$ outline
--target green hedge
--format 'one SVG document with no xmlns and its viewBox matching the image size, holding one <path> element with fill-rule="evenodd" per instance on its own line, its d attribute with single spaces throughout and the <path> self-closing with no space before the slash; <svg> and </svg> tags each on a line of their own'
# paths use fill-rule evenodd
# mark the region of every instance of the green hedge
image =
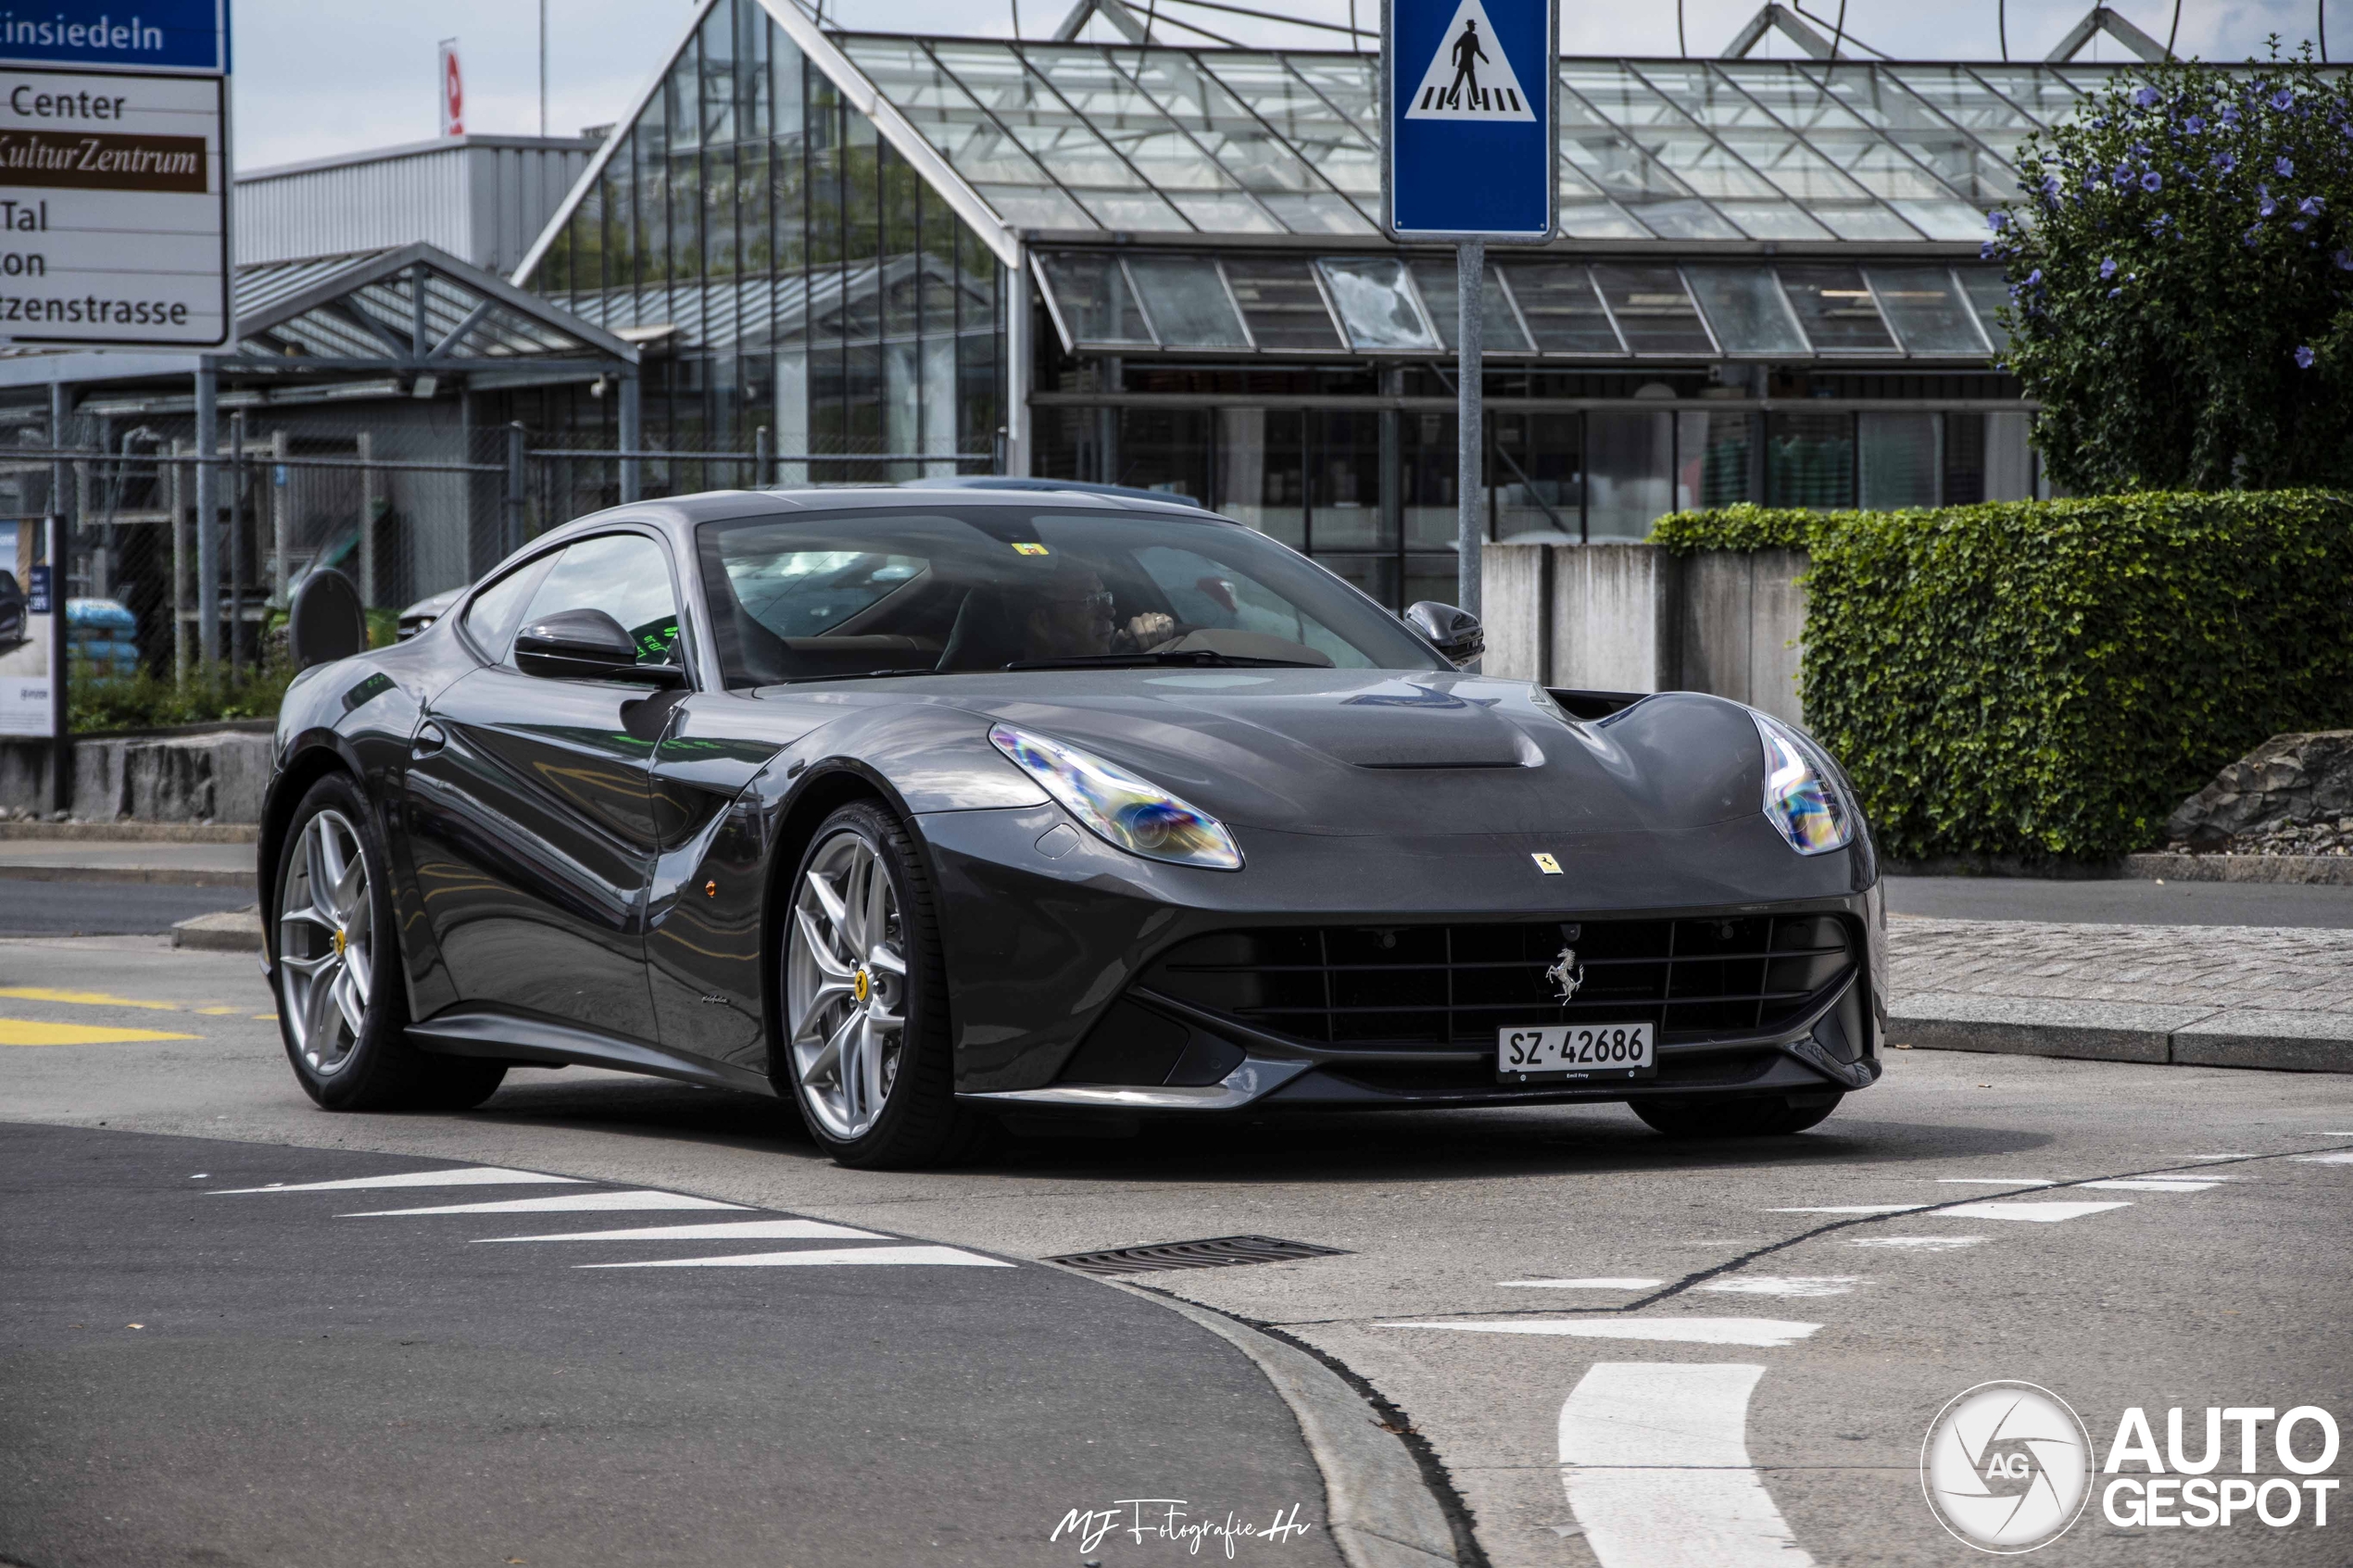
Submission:
<svg viewBox="0 0 2353 1568">
<path fill-rule="evenodd" d="M 2151 847 L 2177 802 L 2264 738 L 2287 731 L 2353 726 L 2353 497 L 2309 490 L 2264 493 L 2149 494 L 1881 513 L 1805 514 L 1748 508 L 1666 519 L 1655 538 L 1674 548 L 1785 546 L 1811 550 L 1802 690 L 1808 725 L 1851 771 L 1884 852 L 1901 859 L 1956 855 L 2100 859 Z"/>
</svg>

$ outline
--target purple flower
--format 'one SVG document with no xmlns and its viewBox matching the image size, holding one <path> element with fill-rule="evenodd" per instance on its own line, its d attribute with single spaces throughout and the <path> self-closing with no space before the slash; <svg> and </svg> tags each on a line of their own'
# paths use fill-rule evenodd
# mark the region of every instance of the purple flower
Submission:
<svg viewBox="0 0 2353 1568">
<path fill-rule="evenodd" d="M 2111 300 L 2119 298 L 2123 290 L 2120 287 L 2110 290 L 2107 297 Z"/>
<path fill-rule="evenodd" d="M 2270 194 L 2267 184 L 2259 183 L 2258 192 L 2259 202 L 2259 211 L 2260 217 L 2266 218 L 2275 215 L 2278 201 Z"/>
<path fill-rule="evenodd" d="M 2186 132 L 2194 135 L 2201 133 L 2205 128 L 2205 121 L 2201 116 L 2190 115 L 2183 122 L 2183 128 Z"/>
<path fill-rule="evenodd" d="M 2292 231 L 2300 232 L 2306 230 L 2308 226 L 2306 220 L 2298 219 L 2291 221 L 2289 226 Z"/>
<path fill-rule="evenodd" d="M 2025 286 L 2030 287 L 2037 286 L 2042 283 L 2044 276 L 2042 270 L 2037 268 L 2031 271 L 2030 275 L 2025 281 Z"/>
<path fill-rule="evenodd" d="M 2142 176 L 2140 182 L 2141 188 L 2146 193 L 2155 194 L 2160 190 L 2163 183 L 2162 177 L 2155 170 L 2147 170 Z"/>
<path fill-rule="evenodd" d="M 2133 102 L 2138 107 L 2145 109 L 2154 107 L 2158 101 L 2159 94 L 2154 87 L 2144 85 L 2133 94 Z"/>
<path fill-rule="evenodd" d="M 1988 239 L 1981 243 L 1981 259 L 1993 259 L 1995 255 L 1995 245 L 1993 240 Z"/>
<path fill-rule="evenodd" d="M 2126 186 L 2132 182 L 2133 177 L 2130 164 L 2120 163 L 2112 172 L 2112 182 L 2119 187 Z"/>
<path fill-rule="evenodd" d="M 2234 155 L 2226 150 L 2217 154 L 2213 160 L 2215 166 L 2221 172 L 2227 174 L 2234 171 L 2236 161 Z"/>
<path fill-rule="evenodd" d="M 2235 127 L 2240 123 L 2241 118 L 2240 112 L 2234 106 L 2225 105 L 2220 109 L 2220 118 L 2224 124 Z"/>
<path fill-rule="evenodd" d="M 2007 229 L 2009 220 L 2007 213 L 1999 209 L 1988 212 L 1986 220 L 1989 228 L 1997 232 Z"/>
<path fill-rule="evenodd" d="M 2309 345 L 2297 347 L 2295 353 L 2295 361 L 2300 369 L 2310 369 L 2315 362 L 2316 355 Z"/>
<path fill-rule="evenodd" d="M 2324 203 L 2323 198 L 2318 195 L 2309 195 L 2298 202 L 2298 211 L 2307 217 L 2318 216 L 2322 209 Z"/>
<path fill-rule="evenodd" d="M 2056 199 L 2061 191 L 2061 182 L 2057 175 L 2045 175 L 2041 186 L 2042 193 L 2046 199 Z"/>
<path fill-rule="evenodd" d="M 2112 279 L 2118 269 L 2118 264 L 2111 256 L 2103 259 L 2099 266 L 2099 276 L 2104 282 Z"/>
<path fill-rule="evenodd" d="M 2271 107 L 2275 110 L 2284 111 L 2291 107 L 2294 102 L 2294 94 L 2290 89 L 2283 87 L 2271 94 L 2270 100 Z"/>
<path fill-rule="evenodd" d="M 2293 177 L 2295 170 L 2294 162 L 2289 158 L 2284 156 L 2276 158 L 2274 167 L 2276 174 L 2284 178 Z"/>
<path fill-rule="evenodd" d="M 2332 259 L 2334 265 L 2340 270 L 2353 271 L 2353 252 L 2341 248 L 2333 253 Z"/>
</svg>

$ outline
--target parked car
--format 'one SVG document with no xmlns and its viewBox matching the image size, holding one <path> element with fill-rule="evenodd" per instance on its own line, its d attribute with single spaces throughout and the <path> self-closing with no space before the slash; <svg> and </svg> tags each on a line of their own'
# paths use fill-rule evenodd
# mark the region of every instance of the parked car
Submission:
<svg viewBox="0 0 2353 1568">
<path fill-rule="evenodd" d="M 1461 671 L 1480 646 L 1475 621 L 1445 606 L 1394 615 L 1321 567 L 1252 529 L 1184 503 L 1022 489 L 872 489 L 701 495 L 618 508 L 537 538 L 407 642 L 308 669 L 286 692 L 258 856 L 284 1046 L 303 1089 L 328 1109 L 474 1105 L 516 1064 L 589 1063 L 790 1098 L 833 1156 L 854 1165 L 913 1165 L 954 1155 L 990 1117 L 1159 1117 L 1619 1100 L 1665 1133 L 1700 1136 L 1789 1134 L 1877 1080 L 1887 991 L 1879 872 L 1864 820 L 1836 763 L 1798 729 L 1714 696 L 1562 691 Z"/>
<path fill-rule="evenodd" d="M 467 591 L 463 586 L 436 594 L 416 601 L 400 611 L 397 618 L 396 640 L 404 643 L 433 625 L 441 615 Z"/>
</svg>

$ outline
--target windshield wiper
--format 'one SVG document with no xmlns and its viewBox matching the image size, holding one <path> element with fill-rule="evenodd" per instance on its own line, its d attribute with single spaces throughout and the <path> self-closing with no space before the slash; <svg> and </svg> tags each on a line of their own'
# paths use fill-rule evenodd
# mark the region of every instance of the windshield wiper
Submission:
<svg viewBox="0 0 2353 1568">
<path fill-rule="evenodd" d="M 845 680 L 925 675 L 937 672 L 934 666 L 844 671 L 781 678 L 772 684 L 786 684 Z"/>
<path fill-rule="evenodd" d="M 1324 668 L 1327 666 L 1308 661 L 1227 654 L 1207 649 L 1097 655 L 1009 662 L 1000 668 L 1010 671 L 1080 669 L 1174 666 Z"/>
</svg>

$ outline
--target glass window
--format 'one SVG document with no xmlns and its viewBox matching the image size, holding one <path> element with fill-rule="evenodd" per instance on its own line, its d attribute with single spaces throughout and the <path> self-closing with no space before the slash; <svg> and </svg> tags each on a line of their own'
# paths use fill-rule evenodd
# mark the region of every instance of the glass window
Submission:
<svg viewBox="0 0 2353 1568">
<path fill-rule="evenodd" d="M 1818 354 L 1892 352 L 1896 346 L 1857 268 L 1838 265 L 1784 263 L 1779 268 L 1782 283 Z"/>
<path fill-rule="evenodd" d="M 1938 500 L 1939 461 L 1939 416 L 1933 413 L 1865 412 L 1857 417 L 1859 504 L 1869 510 L 1936 506 Z"/>
<path fill-rule="evenodd" d="M 1149 257 L 1132 258 L 1127 266 L 1144 309 L 1162 345 L 1172 348 L 1248 347 L 1249 342 L 1214 262 L 1202 257 Z"/>
<path fill-rule="evenodd" d="M 636 642 L 640 662 L 667 662 L 680 626 L 666 554 L 658 542 L 638 533 L 601 535 L 565 547 L 532 598 L 524 623 L 566 610 L 596 608 L 612 617 Z"/>
<path fill-rule="evenodd" d="M 1940 505 L 1955 506 L 1974 504 L 1986 499 L 1986 415 L 1980 413 L 1955 412 L 1942 415 L 1944 433 Z"/>
<path fill-rule="evenodd" d="M 1647 535 L 1653 523 L 1669 509 L 1673 416 L 1668 413 L 1593 413 L 1588 416 L 1590 493 L 1587 533 L 1592 540 L 1639 539 Z"/>
<path fill-rule="evenodd" d="M 2011 303 L 2006 278 L 1999 269 L 1961 267 L 1955 271 L 1986 336 L 1997 352 L 2007 348 L 2009 335 L 1995 313 Z"/>
<path fill-rule="evenodd" d="M 1854 415 L 1840 413 L 1776 413 L 1769 415 L 1766 459 L 1767 506 L 1829 509 L 1846 508 L 1855 506 Z"/>
<path fill-rule="evenodd" d="M 1067 346 L 1088 344 L 1151 345 L 1152 340 L 1115 256 L 1048 252 L 1040 257 L 1040 267 L 1048 284 L 1048 295 Z"/>
<path fill-rule="evenodd" d="M 1396 257 L 1329 257 L 1318 263 L 1353 348 L 1360 350 L 1438 348 L 1439 340 L 1416 298 L 1403 264 Z"/>
<path fill-rule="evenodd" d="M 1027 662 L 1114 662 L 1125 655 L 1148 671 L 1156 653 L 1184 652 L 1246 662 L 1427 670 L 1440 665 L 1435 654 L 1388 614 L 1340 589 L 1306 559 L 1251 530 L 1219 521 L 975 507 L 787 516 L 703 524 L 698 533 L 701 568 L 728 685 L 745 688 L 793 678 L 841 678 L 888 671 L 983 671 Z M 817 602 L 816 590 L 799 596 L 764 591 L 805 564 L 842 585 L 839 601 L 826 600 L 827 623 L 812 634 L 783 610 Z"/>
<path fill-rule="evenodd" d="M 470 638 L 481 651 L 495 660 L 504 661 L 531 590 L 547 565 L 545 557 L 516 570 L 475 595 L 461 621 Z"/>
<path fill-rule="evenodd" d="M 1548 354 L 1617 355 L 1626 352 L 1583 265 L 1561 263 L 1506 263 L 1502 271 L 1539 350 Z"/>
<path fill-rule="evenodd" d="M 1457 268 L 1451 261 L 1435 258 L 1416 258 L 1412 265 L 1412 271 L 1443 346 L 1450 351 L 1458 348 L 1460 306 L 1457 286 Z M 1494 267 L 1489 266 L 1483 273 L 1481 295 L 1483 348 L 1488 352 L 1508 354 L 1529 353 L 1531 349 Z"/>
<path fill-rule="evenodd" d="M 1687 412 L 1678 415 L 1678 465 L 1674 508 L 1679 510 L 1727 506 L 1754 499 L 1751 479 L 1751 458 L 1755 436 L 1755 417 L 1745 413 Z"/>
<path fill-rule="evenodd" d="M 1230 257 L 1223 264 L 1236 300 L 1259 348 L 1273 350 L 1340 350 L 1343 346 L 1322 292 L 1307 261 L 1253 257 Z"/>
<path fill-rule="evenodd" d="M 1295 548 L 1305 548 L 1304 470 L 1302 445 L 1302 412 L 1227 408 L 1215 410 L 1217 435 L 1215 509 Z"/>
<path fill-rule="evenodd" d="M 1724 353 L 1738 355 L 1787 355 L 1806 353 L 1806 345 L 1771 270 L 1764 267 L 1693 266 L 1684 269 L 1686 276 Z"/>
<path fill-rule="evenodd" d="M 1331 411 L 1309 416 L 1306 426 L 1312 441 L 1310 472 L 1310 547 L 1319 556 L 1330 550 L 1395 549 L 1397 535 L 1380 494 L 1381 449 L 1378 414 L 1370 412 Z"/>
<path fill-rule="evenodd" d="M 1532 533 L 1578 539 L 1582 533 L 1582 461 L 1581 418 L 1574 413 L 1522 413 L 1494 408 L 1488 412 L 1492 443 L 1493 536 L 1502 539 Z"/>
<path fill-rule="evenodd" d="M 1611 311 L 1629 351 L 1639 355 L 1712 356 L 1716 350 L 1676 269 L 1667 266 L 1596 264 L 1592 270 L 1594 281 Z"/>
<path fill-rule="evenodd" d="M 1868 279 L 1881 307 L 1906 350 L 1914 355 L 1961 356 L 1977 357 L 1987 353 L 1986 344 L 1949 270 L 1942 267 L 1870 267 Z"/>
</svg>

